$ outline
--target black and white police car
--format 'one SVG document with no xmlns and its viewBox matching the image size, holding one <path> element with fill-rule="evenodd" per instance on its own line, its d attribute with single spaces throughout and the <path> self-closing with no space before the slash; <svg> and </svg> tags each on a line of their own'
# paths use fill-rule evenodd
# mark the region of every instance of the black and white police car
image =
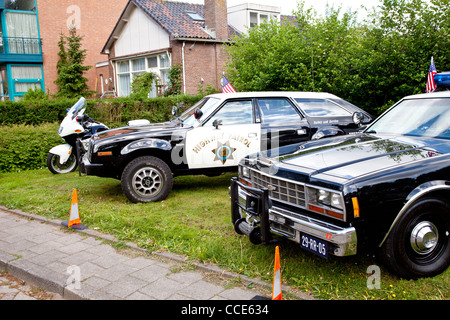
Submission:
<svg viewBox="0 0 450 320">
<path fill-rule="evenodd" d="M 81 172 L 90 175 L 120 179 L 124 194 L 133 202 L 151 202 L 164 200 L 172 190 L 173 176 L 202 174 L 212 176 L 228 171 L 236 171 L 239 160 L 248 155 L 260 151 L 300 142 L 359 131 L 373 119 L 370 115 L 352 104 L 334 95 L 325 93 L 291 92 L 248 92 L 242 93 L 213 94 L 205 97 L 178 117 L 174 112 L 174 118 L 168 122 L 155 124 L 136 122 L 124 127 L 108 130 L 97 134 L 91 139 L 89 149 L 82 159 L 80 166 Z"/>
</svg>

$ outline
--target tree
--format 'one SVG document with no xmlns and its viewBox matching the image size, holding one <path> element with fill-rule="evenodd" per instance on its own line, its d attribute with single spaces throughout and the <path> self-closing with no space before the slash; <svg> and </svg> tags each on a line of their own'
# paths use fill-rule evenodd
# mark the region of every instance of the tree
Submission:
<svg viewBox="0 0 450 320">
<path fill-rule="evenodd" d="M 88 91 L 87 78 L 84 77 L 84 72 L 88 71 L 92 66 L 84 66 L 83 64 L 86 57 L 86 50 L 81 50 L 81 42 L 84 37 L 77 35 L 75 28 L 70 28 L 69 32 L 69 36 L 65 36 L 61 32 L 58 46 L 60 50 L 58 54 L 59 58 L 60 58 L 57 64 L 57 72 L 58 76 L 55 82 L 59 89 L 56 95 L 58 97 L 75 98 L 84 95 L 88 95 L 92 94 L 92 91 Z"/>
<path fill-rule="evenodd" d="M 353 78 L 357 71 L 355 68 L 355 62 L 358 58 L 358 52 L 361 50 L 360 43 L 363 36 L 362 31 L 356 21 L 356 12 L 341 12 L 341 8 L 328 7 L 326 16 L 320 19 L 312 17 L 305 21 L 302 30 L 299 30 L 301 36 L 305 37 L 307 41 L 308 51 L 310 63 L 310 71 L 313 84 L 313 91 L 321 91 L 333 93 L 346 99 L 352 98 L 349 93 L 353 85 Z"/>
<path fill-rule="evenodd" d="M 361 45 L 364 49 L 358 62 L 358 74 L 355 80 L 354 102 L 358 104 L 367 105 L 372 109 L 374 114 L 380 113 L 395 101 L 406 95 L 421 93 L 425 92 L 426 79 L 432 55 L 439 71 L 450 71 L 450 44 L 449 40 L 450 20 L 449 0 L 383 0 L 380 14 L 372 17 L 372 21 L 366 25 L 365 37 L 361 39 Z"/>
<path fill-rule="evenodd" d="M 58 53 L 59 59 L 56 66 L 58 75 L 62 72 L 62 68 L 67 64 L 66 42 L 66 38 L 62 32 L 60 34 L 58 43 L 59 51 Z M 58 79 L 54 82 L 59 86 L 59 84 Z"/>
<path fill-rule="evenodd" d="M 274 22 L 262 23 L 259 27 L 248 30 L 248 35 L 234 39 L 233 43 L 226 48 L 229 58 L 227 66 L 227 75 L 232 81 L 234 87 L 239 91 L 258 91 L 281 90 L 308 90 L 312 88 L 312 84 L 308 70 L 308 51 L 306 45 L 306 39 L 300 37 L 297 28 L 292 24 L 279 25 Z"/>
<path fill-rule="evenodd" d="M 235 88 L 241 91 L 284 90 L 344 92 L 349 80 L 343 78 L 350 72 L 353 57 L 361 32 L 355 30 L 355 13 L 344 13 L 344 18 L 339 21 L 340 9 L 329 8 L 329 14 L 323 19 L 318 19 L 312 9 L 304 9 L 302 4 L 299 4 L 295 23 L 279 24 L 275 22 L 263 23 L 258 27 L 250 29 L 247 35 L 237 38 L 227 49 L 229 60 L 227 73 L 232 81 Z"/>
</svg>

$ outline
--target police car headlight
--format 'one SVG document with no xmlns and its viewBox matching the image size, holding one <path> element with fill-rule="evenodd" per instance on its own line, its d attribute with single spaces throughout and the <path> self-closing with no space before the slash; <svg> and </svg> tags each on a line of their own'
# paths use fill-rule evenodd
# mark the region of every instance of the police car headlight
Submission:
<svg viewBox="0 0 450 320">
<path fill-rule="evenodd" d="M 317 198 L 318 202 L 326 205 L 330 205 L 331 204 L 330 197 L 330 192 L 323 190 L 318 190 L 317 193 Z"/>
<path fill-rule="evenodd" d="M 246 178 L 250 178 L 250 171 L 248 167 L 240 166 L 239 167 L 239 172 L 240 176 Z"/>
<path fill-rule="evenodd" d="M 344 207 L 341 195 L 336 193 L 331 193 L 331 206 L 335 208 L 337 208 L 343 210 L 344 208 Z"/>
<path fill-rule="evenodd" d="M 315 205 L 330 207 L 337 208 L 335 209 L 343 210 L 344 208 L 342 197 L 340 193 L 338 193 L 322 189 L 319 189 L 308 187 L 308 193 L 309 203 Z"/>
</svg>

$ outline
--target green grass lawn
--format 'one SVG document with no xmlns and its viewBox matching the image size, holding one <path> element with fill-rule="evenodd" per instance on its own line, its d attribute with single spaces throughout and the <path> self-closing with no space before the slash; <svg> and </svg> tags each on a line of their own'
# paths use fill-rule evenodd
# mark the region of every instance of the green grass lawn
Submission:
<svg viewBox="0 0 450 320">
<path fill-rule="evenodd" d="M 274 246 L 252 245 L 246 237 L 237 235 L 231 226 L 230 203 L 228 192 L 229 182 L 233 174 L 226 174 L 219 177 L 191 176 L 175 178 L 173 191 L 164 202 L 145 204 L 131 204 L 123 194 L 118 180 L 86 176 L 80 177 L 77 172 L 64 175 L 53 175 L 46 169 L 0 174 L 0 204 L 12 209 L 20 209 L 27 212 L 53 218 L 68 220 L 73 189 L 77 189 L 80 216 L 82 223 L 90 228 L 114 235 L 120 240 L 134 242 L 150 251 L 165 250 L 187 256 L 193 260 L 216 264 L 232 272 L 262 279 L 270 283 L 273 275 Z M 437 277 L 417 280 L 403 280 L 391 274 L 381 266 L 381 289 L 368 289 L 367 282 L 372 273 L 367 273 L 368 267 L 378 263 L 372 256 L 364 255 L 343 258 L 331 257 L 326 260 L 303 250 L 295 243 L 288 241 L 279 242 L 283 283 L 319 299 L 347 299 L 370 300 L 374 299 L 441 300 L 450 298 L 450 269 Z"/>
</svg>

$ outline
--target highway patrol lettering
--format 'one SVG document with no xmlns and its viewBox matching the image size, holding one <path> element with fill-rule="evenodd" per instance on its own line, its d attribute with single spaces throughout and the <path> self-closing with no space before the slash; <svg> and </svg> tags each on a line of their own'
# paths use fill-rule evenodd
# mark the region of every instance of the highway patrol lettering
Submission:
<svg viewBox="0 0 450 320">
<path fill-rule="evenodd" d="M 217 140 L 216 137 L 211 137 L 213 138 L 208 138 L 201 141 L 193 148 L 193 151 L 196 153 L 200 152 L 202 148 L 203 148 L 209 144 L 210 143 Z"/>
<path fill-rule="evenodd" d="M 244 137 L 237 134 L 222 134 L 224 133 L 209 137 L 208 137 L 202 140 L 197 144 L 194 146 L 193 151 L 198 154 L 201 150 L 212 142 L 214 142 L 218 140 L 233 140 L 238 142 L 244 145 L 248 148 L 250 148 L 251 142 L 249 139 Z"/>
</svg>

